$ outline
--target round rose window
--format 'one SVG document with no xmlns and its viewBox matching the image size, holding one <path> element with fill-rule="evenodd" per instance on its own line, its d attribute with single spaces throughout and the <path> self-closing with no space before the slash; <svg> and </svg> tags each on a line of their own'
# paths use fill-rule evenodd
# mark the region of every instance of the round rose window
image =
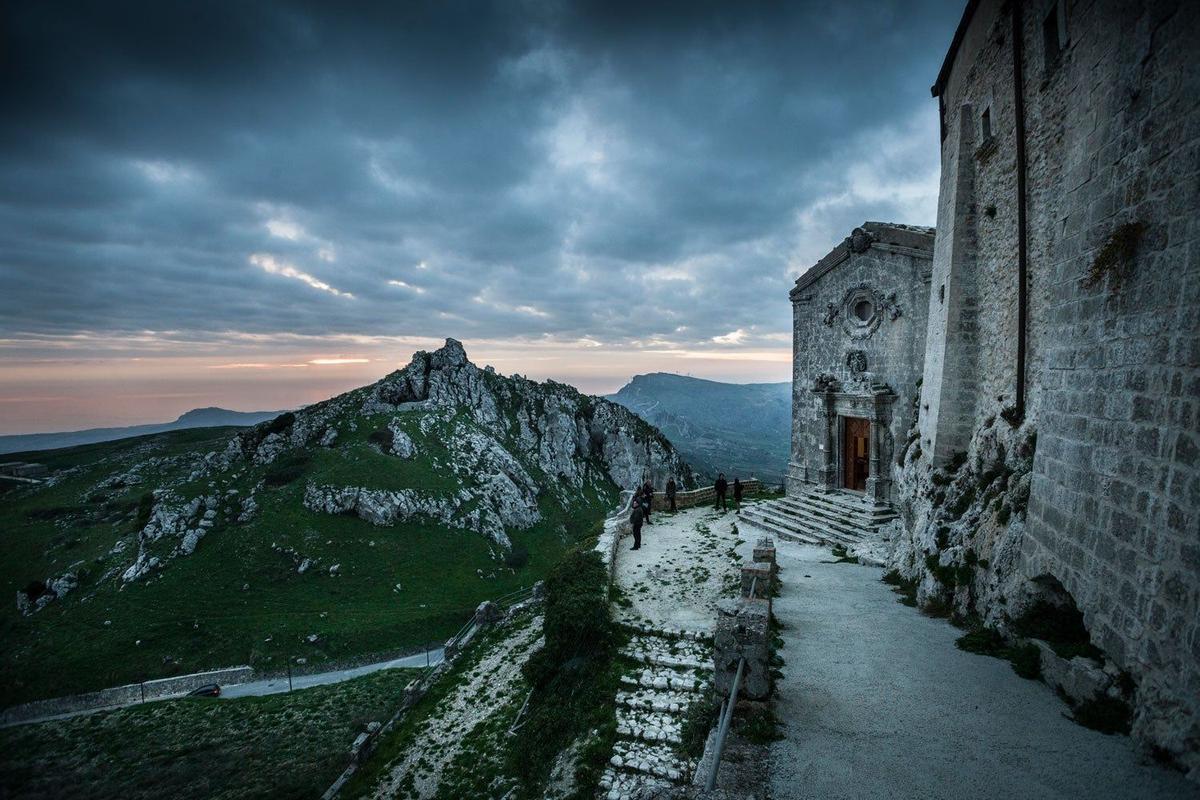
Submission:
<svg viewBox="0 0 1200 800">
<path fill-rule="evenodd" d="M 856 303 L 853 310 L 856 317 L 863 322 L 867 322 L 871 319 L 873 312 L 873 306 L 870 301 L 864 299 Z"/>
</svg>

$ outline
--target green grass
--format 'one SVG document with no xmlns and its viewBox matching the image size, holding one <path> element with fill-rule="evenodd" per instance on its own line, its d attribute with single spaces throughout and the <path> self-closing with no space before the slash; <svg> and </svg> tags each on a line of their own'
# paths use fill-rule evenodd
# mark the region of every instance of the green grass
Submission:
<svg viewBox="0 0 1200 800">
<path fill-rule="evenodd" d="M 288 658 L 305 658 L 310 665 L 380 654 L 442 640 L 459 628 L 480 602 L 535 583 L 573 543 L 596 534 L 616 494 L 612 486 L 589 489 L 578 496 L 546 483 L 538 503 L 543 519 L 529 530 L 508 532 L 513 542 L 529 559 L 505 564 L 502 552 L 479 534 L 416 521 L 379 528 L 355 517 L 318 514 L 302 508 L 305 481 L 437 492 L 458 484 L 431 464 L 440 447 L 438 431 L 418 441 L 419 456 L 408 461 L 379 453 L 366 442 L 374 420 L 355 431 L 344 430 L 335 448 L 309 448 L 302 478 L 258 492 L 259 514 L 247 524 L 237 526 L 223 514 L 192 556 L 175 558 L 156 578 L 122 587 L 118 575 L 101 577 L 132 562 L 137 543 L 118 556 L 108 555 L 115 541 L 137 533 L 138 501 L 152 487 L 171 480 L 181 498 L 211 491 L 204 480 L 186 484 L 187 464 L 144 471 L 141 484 L 109 491 L 93 501 L 93 488 L 102 480 L 148 458 L 223 450 L 230 429 L 191 430 L 28 455 L 56 470 L 78 469 L 58 485 L 7 493 L 0 511 L 0 592 L 9 599 L 0 610 L 0 706 L 245 662 L 262 669 L 282 669 Z M 80 588 L 30 617 L 21 617 L 11 598 L 30 583 L 57 576 L 79 561 L 85 573 Z M 246 494 L 268 469 L 248 466 L 240 477 L 224 476 L 222 484 Z M 272 544 L 320 561 L 318 567 L 298 575 L 294 558 L 272 548 Z M 340 575 L 329 577 L 331 565 L 340 563 Z M 313 632 L 320 638 L 315 645 L 305 640 Z"/>
<path fill-rule="evenodd" d="M 187 699 L 164 701 L 67 720 L 0 730 L 0 796 L 15 798 L 71 797 L 76 798 L 294 798 L 318 796 L 348 764 L 350 744 L 368 721 L 385 721 L 395 712 L 402 689 L 415 676 L 412 670 L 386 670 L 336 685 L 316 687 L 289 694 L 231 700 Z"/>
</svg>

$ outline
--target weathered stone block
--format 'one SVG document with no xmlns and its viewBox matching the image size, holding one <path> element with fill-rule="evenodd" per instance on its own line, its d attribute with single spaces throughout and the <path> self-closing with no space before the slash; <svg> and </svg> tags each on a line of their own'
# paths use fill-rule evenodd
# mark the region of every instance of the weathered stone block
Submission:
<svg viewBox="0 0 1200 800">
<path fill-rule="evenodd" d="M 739 696 L 748 699 L 765 699 L 770 693 L 769 609 L 763 601 L 744 599 L 727 599 L 718 603 L 718 616 L 714 642 L 714 680 L 718 694 L 728 695 L 734 682 L 740 659 L 746 659 Z"/>
<path fill-rule="evenodd" d="M 1112 677 L 1098 664 L 1090 658 L 1080 656 L 1070 659 L 1065 659 L 1057 655 L 1049 644 L 1041 640 L 1033 639 L 1032 643 L 1037 646 L 1041 654 L 1042 677 L 1047 684 L 1053 688 L 1059 689 L 1074 702 L 1079 703 L 1093 698 L 1106 692 L 1112 683 Z"/>
<path fill-rule="evenodd" d="M 483 601 L 477 608 L 475 614 L 475 620 L 476 624 L 482 627 L 494 624 L 503 618 L 504 613 L 500 606 L 491 601 Z"/>
<path fill-rule="evenodd" d="M 771 583 L 773 575 L 773 562 L 757 560 L 742 567 L 741 593 L 743 597 L 762 599 L 769 599 L 771 594 Z"/>
<path fill-rule="evenodd" d="M 774 565 L 776 562 L 776 552 L 774 542 L 770 537 L 763 537 L 758 540 L 753 550 L 753 562 L 766 562 Z"/>
</svg>

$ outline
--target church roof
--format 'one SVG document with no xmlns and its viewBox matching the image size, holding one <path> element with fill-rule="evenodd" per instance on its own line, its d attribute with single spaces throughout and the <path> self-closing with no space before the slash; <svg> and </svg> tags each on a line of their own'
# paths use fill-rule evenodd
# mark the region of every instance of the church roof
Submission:
<svg viewBox="0 0 1200 800">
<path fill-rule="evenodd" d="M 931 227 L 894 223 L 868 222 L 853 230 L 849 236 L 798 278 L 794 287 L 789 294 L 794 299 L 798 293 L 812 284 L 855 253 L 861 253 L 875 246 L 932 259 L 935 229 Z"/>
</svg>

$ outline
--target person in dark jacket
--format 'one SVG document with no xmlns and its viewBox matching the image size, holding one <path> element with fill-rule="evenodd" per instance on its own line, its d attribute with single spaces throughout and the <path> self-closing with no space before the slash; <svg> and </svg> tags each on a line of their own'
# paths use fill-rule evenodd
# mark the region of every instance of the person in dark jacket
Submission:
<svg viewBox="0 0 1200 800">
<path fill-rule="evenodd" d="M 650 514 L 651 514 L 654 491 L 653 486 L 648 478 L 640 490 L 640 497 L 645 523 L 650 525 L 651 521 Z"/>
<path fill-rule="evenodd" d="M 636 550 L 640 549 L 641 543 L 641 533 L 643 522 L 643 513 L 641 504 L 636 502 L 632 504 L 632 511 L 630 519 L 630 523 L 632 528 L 634 543 L 631 550 Z"/>
<path fill-rule="evenodd" d="M 726 497 L 728 488 L 728 484 L 724 474 L 720 472 L 714 486 L 716 497 L 715 510 L 727 510 L 727 506 Z"/>
<path fill-rule="evenodd" d="M 669 504 L 670 510 L 673 513 L 677 513 L 676 502 L 677 485 L 672 475 L 669 479 L 666 485 L 666 497 Z"/>
<path fill-rule="evenodd" d="M 740 514 L 740 506 L 744 491 L 744 488 L 740 481 L 740 478 L 736 477 L 733 486 L 733 491 L 735 510 Z"/>
</svg>

